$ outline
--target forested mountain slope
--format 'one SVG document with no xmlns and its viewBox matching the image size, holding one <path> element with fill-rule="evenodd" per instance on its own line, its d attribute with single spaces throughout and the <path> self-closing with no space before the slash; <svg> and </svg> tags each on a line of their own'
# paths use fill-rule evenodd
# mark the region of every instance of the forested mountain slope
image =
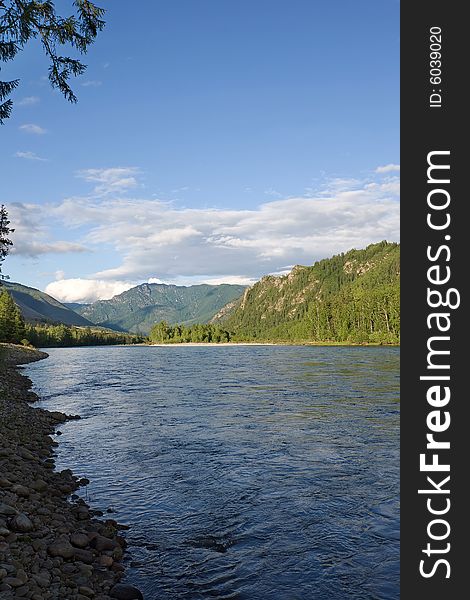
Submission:
<svg viewBox="0 0 470 600">
<path fill-rule="evenodd" d="M 67 325 L 82 326 L 86 327 L 92 325 L 92 323 L 66 306 L 47 294 L 37 289 L 33 288 L 17 283 L 3 281 L 1 284 L 11 295 L 16 304 L 19 308 L 25 320 L 30 322 L 57 323 L 61 323 Z"/>
<path fill-rule="evenodd" d="M 399 283 L 400 265 L 400 248 L 398 244 L 383 241 L 361 250 L 353 250 L 318 262 L 311 266 L 297 266 L 286 276 L 266 276 L 252 287 L 246 290 L 242 298 L 215 320 L 221 322 L 241 340 L 316 341 L 398 343 L 400 334 L 400 287 Z"/>
</svg>

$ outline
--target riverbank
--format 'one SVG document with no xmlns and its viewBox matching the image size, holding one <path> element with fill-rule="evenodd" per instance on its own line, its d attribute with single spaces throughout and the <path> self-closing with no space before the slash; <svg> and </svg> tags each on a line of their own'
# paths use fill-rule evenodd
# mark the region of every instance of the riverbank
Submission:
<svg viewBox="0 0 470 600">
<path fill-rule="evenodd" d="M 150 346 L 163 347 L 169 347 L 167 346 L 176 347 L 220 347 L 243 346 L 269 346 L 280 345 L 275 343 L 249 342 L 219 342 L 215 343 L 207 342 L 177 342 L 173 343 L 153 343 L 149 344 Z"/>
<path fill-rule="evenodd" d="M 156 343 L 142 344 L 159 347 L 228 347 L 239 346 L 306 346 L 329 347 L 338 347 L 342 346 L 347 347 L 399 347 L 399 344 L 362 343 L 342 342 L 317 342 L 295 341 L 278 341 L 274 342 L 176 342 Z"/>
<path fill-rule="evenodd" d="M 128 528 L 111 519 L 98 519 L 103 514 L 93 510 L 74 493 L 80 486 L 88 484 L 88 480 L 75 477 L 70 470 L 55 472 L 53 450 L 59 444 L 51 437 L 59 424 L 78 417 L 31 407 L 30 403 L 39 399 L 31 390 L 32 382 L 18 371 L 18 365 L 48 358 L 46 353 L 9 344 L 0 344 L 0 597 L 4 600 L 27 598 L 34 600 L 86 600 L 90 598 L 101 599 L 140 600 L 143 596 L 135 587 L 118 583 L 125 572 L 122 560 L 126 543 L 119 530 Z"/>
</svg>

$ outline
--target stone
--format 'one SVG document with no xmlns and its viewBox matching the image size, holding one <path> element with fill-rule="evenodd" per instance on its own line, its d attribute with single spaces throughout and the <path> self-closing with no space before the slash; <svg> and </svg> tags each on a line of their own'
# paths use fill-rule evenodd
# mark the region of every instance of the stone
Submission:
<svg viewBox="0 0 470 600">
<path fill-rule="evenodd" d="M 0 514 L 3 515 L 9 516 L 16 515 L 18 514 L 18 510 L 17 510 L 13 507 L 9 505 L 4 503 L 0 503 Z"/>
<path fill-rule="evenodd" d="M 28 581 L 28 577 L 26 573 L 23 569 L 18 569 L 16 575 L 16 577 L 22 581 L 24 583 L 26 583 Z"/>
<path fill-rule="evenodd" d="M 121 573 L 124 572 L 125 568 L 123 564 L 116 562 L 114 562 L 111 568 L 113 572 L 117 573 Z"/>
<path fill-rule="evenodd" d="M 60 557 L 66 559 L 72 558 L 75 554 L 75 550 L 73 546 L 67 541 L 63 540 L 63 541 L 59 540 L 48 546 L 47 550 L 50 556 L 55 557 Z"/>
<path fill-rule="evenodd" d="M 40 492 L 47 490 L 48 486 L 46 482 L 45 481 L 41 479 L 37 479 L 30 484 L 30 487 L 34 490 Z"/>
<path fill-rule="evenodd" d="M 76 532 L 71 535 L 70 540 L 72 544 L 73 545 L 79 548 L 85 548 L 88 546 L 89 542 L 88 535 L 83 533 L 77 532 Z"/>
<path fill-rule="evenodd" d="M 110 591 L 110 597 L 119 600 L 143 600 L 143 595 L 138 589 L 131 585 L 125 584 L 116 584 Z"/>
<path fill-rule="evenodd" d="M 95 591 L 90 588 L 86 586 L 80 586 L 78 592 L 79 590 L 79 593 L 89 598 L 95 596 Z"/>
<path fill-rule="evenodd" d="M 112 557 L 107 555 L 102 555 L 98 558 L 97 562 L 100 566 L 105 567 L 107 568 L 112 566 L 114 561 Z"/>
<path fill-rule="evenodd" d="M 76 561 L 78 561 L 82 562 L 86 564 L 90 564 L 93 562 L 94 558 L 93 552 L 89 550 L 82 549 L 78 548 L 74 548 L 74 556 Z"/>
<path fill-rule="evenodd" d="M 20 513 L 12 518 L 10 522 L 10 526 L 13 531 L 24 533 L 31 532 L 34 528 L 32 521 L 24 513 Z"/>
<path fill-rule="evenodd" d="M 20 587 L 20 586 L 24 585 L 24 582 L 20 579 L 16 577 L 8 577 L 4 578 L 3 583 L 9 585 L 14 588 Z"/>
<path fill-rule="evenodd" d="M 20 448 L 18 452 L 18 453 L 23 459 L 28 460 L 34 460 L 35 457 L 34 456 L 30 451 L 25 448 Z"/>
<path fill-rule="evenodd" d="M 41 575 L 37 575 L 33 577 L 37 584 L 38 585 L 42 588 L 47 588 L 50 582 L 50 578 L 47 576 Z"/>
<path fill-rule="evenodd" d="M 27 497 L 31 494 L 28 488 L 20 484 L 16 484 L 12 486 L 11 491 L 17 495 L 21 497 Z"/>
<path fill-rule="evenodd" d="M 109 550 L 114 550 L 119 545 L 115 541 L 100 535 L 98 535 L 92 539 L 90 543 L 90 546 L 101 552 Z"/>
<path fill-rule="evenodd" d="M 28 586 L 24 585 L 17 588 L 16 587 L 15 593 L 15 597 L 25 597 L 30 593 L 30 589 Z"/>
</svg>

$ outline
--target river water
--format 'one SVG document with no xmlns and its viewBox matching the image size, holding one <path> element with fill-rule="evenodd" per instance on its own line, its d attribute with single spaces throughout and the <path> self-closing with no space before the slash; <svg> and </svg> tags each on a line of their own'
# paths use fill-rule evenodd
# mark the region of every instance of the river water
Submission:
<svg viewBox="0 0 470 600">
<path fill-rule="evenodd" d="M 57 465 L 92 480 L 85 492 L 93 508 L 112 509 L 111 518 L 130 524 L 127 581 L 139 586 L 147 600 L 284 600 L 399 599 L 399 348 L 272 346 L 201 347 L 162 347 L 108 347 L 49 349 L 50 358 L 26 367 L 44 407 L 82 415 L 82 419 L 62 425 Z"/>
</svg>

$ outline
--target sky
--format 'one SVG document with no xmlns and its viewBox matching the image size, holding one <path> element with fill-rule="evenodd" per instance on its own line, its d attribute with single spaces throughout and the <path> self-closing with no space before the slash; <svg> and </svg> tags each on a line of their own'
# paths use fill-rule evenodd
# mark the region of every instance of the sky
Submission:
<svg viewBox="0 0 470 600">
<path fill-rule="evenodd" d="M 195 283 L 252 283 L 267 273 L 285 274 L 296 264 L 305 264 L 380 240 L 399 241 L 399 2 L 394 0 L 144 0 L 134 4 L 123 0 L 97 2 L 106 10 L 106 27 L 83 59 L 89 68 L 71 83 L 79 102 L 70 105 L 47 81 L 48 62 L 34 41 L 11 62 L 0 64 L 2 79 L 22 79 L 13 95 L 14 113 L 0 128 L 0 202 L 6 205 L 15 231 L 13 251 L 2 267 L 12 280 L 44 290 L 63 302 L 87 302 L 110 297 L 144 281 L 189 285 Z M 71 12 L 72 1 L 56 2 L 59 11 Z"/>
</svg>

